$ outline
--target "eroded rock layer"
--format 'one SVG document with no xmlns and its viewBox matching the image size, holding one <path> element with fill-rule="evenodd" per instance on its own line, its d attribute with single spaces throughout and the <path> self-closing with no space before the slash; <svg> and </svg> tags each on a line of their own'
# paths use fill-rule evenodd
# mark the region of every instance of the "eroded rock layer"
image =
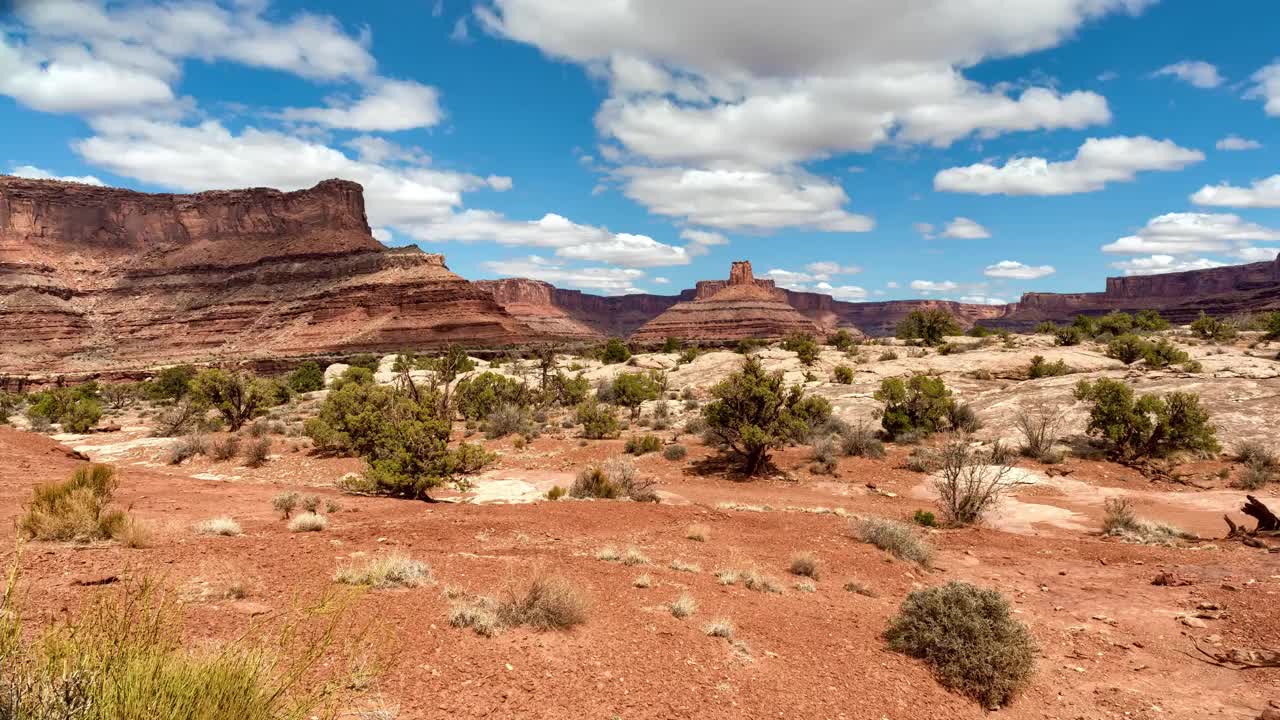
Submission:
<svg viewBox="0 0 1280 720">
<path fill-rule="evenodd" d="M 97 370 L 180 360 L 236 360 L 329 353 L 436 347 L 453 341 L 478 346 L 519 343 L 528 339 L 529 330 L 498 305 L 491 295 L 448 270 L 441 255 L 384 247 L 370 235 L 360 185 L 334 179 L 295 193 L 260 189 L 169 195 L 0 176 L 0 355 L 0 369 L 12 372 Z"/>
<path fill-rule="evenodd" d="M 657 342 L 669 337 L 686 340 L 723 342 L 751 338 L 779 338 L 794 332 L 817 333 L 823 328 L 788 304 L 785 293 L 776 288 L 772 280 L 755 280 L 749 261 L 734 262 L 728 283 L 708 282 L 699 283 L 693 299 L 675 304 L 634 332 L 630 337 L 639 342 Z"/>
</svg>

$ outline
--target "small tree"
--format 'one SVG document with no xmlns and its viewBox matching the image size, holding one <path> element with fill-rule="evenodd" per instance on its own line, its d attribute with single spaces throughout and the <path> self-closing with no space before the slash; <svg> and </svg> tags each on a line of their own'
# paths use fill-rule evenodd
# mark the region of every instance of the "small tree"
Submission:
<svg viewBox="0 0 1280 720">
<path fill-rule="evenodd" d="M 1108 343 L 1106 351 L 1107 357 L 1119 360 L 1127 365 L 1133 363 L 1147 355 L 1150 348 L 1150 343 L 1144 339 L 1131 333 L 1127 333 L 1116 337 Z"/>
<path fill-rule="evenodd" d="M 911 376 L 905 383 L 901 378 L 885 378 L 873 397 L 885 403 L 882 413 L 882 426 L 889 438 L 896 438 L 907 433 L 929 434 L 941 429 L 946 422 L 954 402 L 950 392 L 941 378 L 922 374 Z"/>
<path fill-rule="evenodd" d="M 1280 312 L 1274 311 L 1263 314 L 1258 320 L 1258 323 L 1264 332 L 1263 339 L 1269 341 L 1280 339 Z"/>
<path fill-rule="evenodd" d="M 471 420 L 480 420 L 486 418 L 498 408 L 505 405 L 514 405 L 519 406 L 527 404 L 526 387 L 518 381 L 497 373 L 487 371 L 467 378 L 458 383 L 454 393 L 454 399 L 458 410 L 464 418 Z"/>
<path fill-rule="evenodd" d="M 619 338 L 609 338 L 606 342 L 601 352 L 601 359 L 604 364 L 615 364 L 625 362 L 630 359 L 631 353 L 625 342 Z"/>
<path fill-rule="evenodd" d="M 190 365 L 178 365 L 161 369 L 152 379 L 147 382 L 147 393 L 152 400 L 159 401 L 177 401 L 187 394 L 191 380 L 196 376 L 196 369 Z"/>
<path fill-rule="evenodd" d="M 1190 330 L 1200 338 L 1220 342 L 1224 342 L 1233 339 L 1237 333 L 1237 328 L 1233 323 L 1208 315 L 1202 310 L 1197 319 L 1190 324 Z"/>
<path fill-rule="evenodd" d="M 289 388 L 293 391 L 300 394 L 324 389 L 324 372 L 317 362 L 309 361 L 304 363 L 288 375 L 287 382 Z"/>
<path fill-rule="evenodd" d="M 575 421 L 583 426 L 583 436 L 590 439 L 600 439 L 616 437 L 620 434 L 620 426 L 612 408 L 592 398 L 588 398 L 579 404 L 575 411 Z"/>
<path fill-rule="evenodd" d="M 960 334 L 961 328 L 950 313 L 940 308 L 929 308 L 910 312 L 906 318 L 899 322 L 896 328 L 896 336 L 900 339 L 918 339 L 929 345 L 939 345 L 945 336 Z"/>
<path fill-rule="evenodd" d="M 1215 428 L 1209 421 L 1209 415 L 1199 404 L 1199 397 L 1193 393 L 1173 392 L 1165 396 L 1145 395 L 1136 398 L 1133 389 L 1125 383 L 1105 378 L 1093 382 L 1081 381 L 1075 389 L 1075 398 L 1092 403 L 1087 431 L 1108 441 L 1116 455 L 1127 459 L 1143 457 L 1164 457 L 1175 451 L 1190 451 L 1214 453 L 1220 450 Z"/>
<path fill-rule="evenodd" d="M 258 415 L 271 405 L 274 388 L 249 374 L 236 372 L 229 372 L 219 369 L 210 369 L 199 372 L 191 381 L 189 391 L 195 403 L 216 409 L 233 432 Z"/>
<path fill-rule="evenodd" d="M 1020 410 L 1015 417 L 1015 424 L 1024 437 L 1022 453 L 1029 457 L 1046 458 L 1059 438 L 1059 432 L 1064 420 L 1064 414 L 1060 408 L 1041 405 L 1033 408 Z"/>
<path fill-rule="evenodd" d="M 707 423 L 709 436 L 739 460 L 746 475 L 755 475 L 766 465 L 771 450 L 791 442 L 798 442 L 808 434 L 813 421 L 823 415 L 830 416 L 830 405 L 820 398 L 806 398 L 799 386 L 785 388 L 782 372 L 767 373 L 758 359 L 749 356 L 744 360 L 741 369 L 716 385 L 711 391 L 714 400 L 703 407 L 702 414 Z"/>
<path fill-rule="evenodd" d="M 1143 357 L 1145 364 L 1153 368 L 1163 368 L 1176 364 L 1188 363 L 1191 359 L 1188 354 L 1164 338 L 1160 338 L 1148 343 Z"/>
<path fill-rule="evenodd" d="M 1085 333 L 1079 328 L 1075 326 L 1058 327 L 1053 333 L 1055 338 L 1055 344 L 1061 346 L 1072 346 L 1080 344 L 1085 336 Z"/>
<path fill-rule="evenodd" d="M 1169 322 L 1155 310 L 1149 309 L 1138 312 L 1133 321 L 1135 329 L 1147 332 L 1153 332 L 1165 330 L 1169 327 Z"/>
<path fill-rule="evenodd" d="M 841 351 L 848 351 L 855 343 L 856 338 L 849 330 L 841 328 L 827 338 L 827 344 Z"/>
<path fill-rule="evenodd" d="M 1097 323 L 1098 333 L 1109 333 L 1112 335 L 1121 335 L 1131 332 L 1134 328 L 1134 317 L 1126 313 L 1118 311 L 1113 311 L 1098 319 Z"/>
<path fill-rule="evenodd" d="M 1078 314 L 1073 320 L 1072 327 L 1076 328 L 1084 337 L 1092 337 L 1098 334 L 1099 332 L 1097 319 L 1086 315 Z"/>
<path fill-rule="evenodd" d="M 819 348 L 812 335 L 797 332 L 789 335 L 781 344 L 783 349 L 796 353 L 799 360 L 805 365 L 812 365 L 817 359 L 819 355 Z"/>
<path fill-rule="evenodd" d="M 662 383 L 658 376 L 650 371 L 646 373 L 623 373 L 616 376 L 612 382 L 608 395 L 614 404 L 628 408 L 633 420 L 638 418 L 642 404 L 646 401 L 655 400 L 659 397 L 662 390 Z"/>
</svg>

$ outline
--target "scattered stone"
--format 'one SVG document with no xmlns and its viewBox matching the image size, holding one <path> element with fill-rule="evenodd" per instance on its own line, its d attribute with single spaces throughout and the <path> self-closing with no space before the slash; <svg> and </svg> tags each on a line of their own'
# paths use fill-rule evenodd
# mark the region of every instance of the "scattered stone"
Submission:
<svg viewBox="0 0 1280 720">
<path fill-rule="evenodd" d="M 1204 620 L 1196 617 L 1185 616 L 1181 618 L 1181 623 L 1186 626 L 1193 628 L 1207 628 L 1208 626 Z"/>
</svg>

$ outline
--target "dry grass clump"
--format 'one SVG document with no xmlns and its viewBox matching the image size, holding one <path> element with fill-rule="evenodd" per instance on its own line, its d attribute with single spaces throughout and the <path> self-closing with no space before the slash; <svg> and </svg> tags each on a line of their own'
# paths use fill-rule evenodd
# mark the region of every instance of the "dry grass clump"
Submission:
<svg viewBox="0 0 1280 720">
<path fill-rule="evenodd" d="M 928 563 L 931 557 L 931 548 L 914 534 L 909 526 L 882 518 L 865 518 L 852 522 L 855 535 L 860 541 L 871 544 L 890 553 L 898 558 L 913 561 L 924 565 Z"/>
<path fill-rule="evenodd" d="M 681 619 L 687 618 L 695 613 L 697 608 L 697 603 L 693 597 L 686 593 L 681 595 L 668 606 L 671 613 L 674 617 Z"/>
<path fill-rule="evenodd" d="M 584 593 L 568 579 L 558 575 L 540 575 L 532 580 L 523 593 L 510 593 L 498 606 L 498 616 L 506 626 L 527 625 L 540 630 L 564 630 L 585 622 L 588 614 L 588 603 Z"/>
<path fill-rule="evenodd" d="M 1149 545 L 1161 545 L 1166 546 L 1175 545 L 1184 540 L 1193 540 L 1194 536 L 1168 524 L 1160 523 L 1152 523 L 1138 518 L 1131 502 L 1125 498 L 1108 498 L 1105 502 L 1105 511 L 1102 528 L 1103 536 L 1116 537 L 1130 543 Z"/>
<path fill-rule="evenodd" d="M 220 441 L 211 442 L 209 449 L 209 457 L 216 461 L 227 461 L 232 459 L 238 455 L 240 451 L 240 438 L 236 435 L 232 434 Z"/>
<path fill-rule="evenodd" d="M 167 462 L 172 465 L 177 465 L 188 459 L 198 455 L 209 454 L 209 443 L 207 437 L 201 433 L 191 433 L 179 439 L 171 447 Z"/>
<path fill-rule="evenodd" d="M 95 464 L 77 468 L 68 480 L 38 485 L 33 490 L 32 499 L 18 522 L 19 532 L 27 538 L 39 540 L 87 542 L 115 538 L 125 531 L 130 524 L 124 511 L 107 508 L 118 485 L 114 469 L 107 465 Z"/>
<path fill-rule="evenodd" d="M 733 639 L 735 629 L 731 621 L 724 618 L 718 618 L 713 620 L 704 627 L 704 632 L 707 636 L 722 638 L 729 640 Z"/>
<path fill-rule="evenodd" d="M 653 583 L 651 576 L 647 574 L 643 574 L 633 579 L 633 587 L 645 589 L 652 587 Z"/>
<path fill-rule="evenodd" d="M 697 573 L 701 573 L 701 567 L 695 563 L 689 563 L 679 559 L 675 559 L 671 561 L 670 566 L 672 569 L 680 572 Z"/>
<path fill-rule="evenodd" d="M 650 564 L 651 560 L 643 552 L 636 548 L 632 547 L 627 549 L 622 555 L 620 559 L 623 564 L 628 566 L 645 565 Z"/>
<path fill-rule="evenodd" d="M 232 518 L 228 516 L 220 516 L 200 522 L 195 527 L 195 532 L 202 535 L 236 536 L 242 534 L 242 530 L 239 524 Z"/>
<path fill-rule="evenodd" d="M 318 532 L 326 529 L 328 525 L 328 520 L 326 516 L 316 513 L 306 512 L 295 517 L 288 523 L 288 528 L 290 532 Z"/>
<path fill-rule="evenodd" d="M 344 584 L 366 586 L 382 589 L 397 587 L 417 587 L 432 581 L 430 566 L 401 553 L 393 552 L 369 560 L 359 565 L 352 563 L 341 567 L 335 572 L 334 581 Z"/>
<path fill-rule="evenodd" d="M 700 542 L 705 542 L 709 539 L 711 532 L 708 525 L 700 523 L 695 523 L 686 527 L 684 533 L 684 538 Z"/>
<path fill-rule="evenodd" d="M 740 580 L 747 589 L 758 592 L 777 593 L 782 593 L 782 586 L 776 579 L 761 573 L 755 569 L 750 569 L 745 571 L 730 571 L 733 575 L 735 581 Z M 724 583 L 722 584 L 733 584 L 732 582 Z"/>
<path fill-rule="evenodd" d="M 858 580 L 852 579 L 843 584 L 846 591 L 872 598 L 878 597 L 878 594 L 871 588 Z"/>
<path fill-rule="evenodd" d="M 799 576 L 808 577 L 815 580 L 820 576 L 820 564 L 818 558 L 811 552 L 802 552 L 794 554 L 791 558 L 789 569 L 792 574 Z"/>
<path fill-rule="evenodd" d="M 595 559 L 610 562 L 615 562 L 621 559 L 621 555 L 616 549 L 611 546 L 607 546 L 597 551 L 595 555 Z"/>
<path fill-rule="evenodd" d="M 817 591 L 817 584 L 810 580 L 803 580 L 798 582 L 792 587 L 799 592 L 812 593 Z"/>
<path fill-rule="evenodd" d="M 580 473 L 569 490 L 571 496 L 577 498 L 615 499 L 626 497 L 638 502 L 658 502 L 658 497 L 654 488 L 655 482 L 651 480 L 640 480 L 634 465 L 628 460 L 621 458 L 613 458 L 602 464 L 592 464 Z"/>
<path fill-rule="evenodd" d="M 150 526 L 132 517 L 127 517 L 122 527 L 113 537 L 126 548 L 137 549 L 149 547 L 153 544 L 154 535 Z"/>
<path fill-rule="evenodd" d="M 270 437 L 264 435 L 253 439 L 244 449 L 243 458 L 246 466 L 253 468 L 259 467 L 266 462 L 270 455 L 272 446 L 272 441 Z"/>
<path fill-rule="evenodd" d="M 970 696 L 987 708 L 997 707 L 1007 702 L 1028 683 L 1033 672 L 1036 647 L 1025 626 L 1012 617 L 1008 602 L 998 592 L 958 581 L 946 585 L 912 592 L 901 605 L 899 615 L 892 620 L 885 634 L 891 648 L 925 661 L 943 686 Z"/>
<path fill-rule="evenodd" d="M 741 576 L 741 571 L 733 569 L 724 569 L 716 571 L 716 575 L 718 582 L 722 585 L 733 585 L 737 583 Z"/>
<path fill-rule="evenodd" d="M 497 634 L 502 628 L 502 623 L 497 614 L 497 603 L 490 597 L 473 597 L 464 599 L 451 605 L 448 617 L 451 626 L 461 628 L 470 628 L 479 635 L 486 637 L 491 637 Z"/>
</svg>

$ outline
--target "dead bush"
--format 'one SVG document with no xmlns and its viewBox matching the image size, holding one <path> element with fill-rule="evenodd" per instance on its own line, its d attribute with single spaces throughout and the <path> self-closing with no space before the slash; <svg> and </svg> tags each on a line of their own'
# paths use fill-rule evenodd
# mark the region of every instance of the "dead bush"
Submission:
<svg viewBox="0 0 1280 720">
<path fill-rule="evenodd" d="M 227 461 L 232 459 L 238 455 L 240 451 L 240 440 L 239 436 L 232 434 L 222 440 L 211 443 L 209 453 L 210 458 L 216 461 Z"/>
<path fill-rule="evenodd" d="M 171 447 L 167 462 L 172 465 L 177 465 L 190 458 L 208 453 L 209 447 L 207 437 L 199 433 L 191 433 L 181 438 Z"/>
<path fill-rule="evenodd" d="M 931 557 L 931 548 L 916 536 L 910 527 L 904 524 L 881 518 L 870 517 L 853 521 L 853 532 L 860 541 L 871 544 L 899 558 L 916 562 L 922 565 L 927 565 Z"/>
<path fill-rule="evenodd" d="M 1048 456 L 1053 446 L 1059 440 L 1059 433 L 1064 420 L 1064 414 L 1061 408 L 1050 406 L 1038 406 L 1020 410 L 1015 417 L 1015 424 L 1025 440 L 1021 451 L 1028 457 L 1041 458 Z"/>
<path fill-rule="evenodd" d="M 633 463 L 623 458 L 614 458 L 602 464 L 593 464 L 584 469 L 575 480 L 569 491 L 571 497 L 582 498 L 615 499 L 626 497 L 638 502 L 658 502 L 654 481 L 640 479 Z"/>
<path fill-rule="evenodd" d="M 588 603 L 584 593 L 568 579 L 558 575 L 540 575 L 534 579 L 522 593 L 509 592 L 506 598 L 497 606 L 497 616 L 504 625 L 510 626 L 527 625 L 540 630 L 565 630 L 585 622 L 588 615 Z"/>
<path fill-rule="evenodd" d="M 246 466 L 255 468 L 264 464 L 271 454 L 272 442 L 270 437 L 265 435 L 255 438 L 245 447 L 244 454 L 244 461 Z"/>
<path fill-rule="evenodd" d="M 112 466 L 96 464 L 79 467 L 68 480 L 38 485 L 33 490 L 32 499 L 18 523 L 19 533 L 30 539 L 56 541 L 88 542 L 113 538 L 124 532 L 129 523 L 126 513 L 108 507 L 119 482 Z"/>
<path fill-rule="evenodd" d="M 791 557 L 789 569 L 792 574 L 799 576 L 808 577 L 815 580 L 820 576 L 820 564 L 816 555 L 810 552 L 802 552 L 796 554 Z"/>
<path fill-rule="evenodd" d="M 1003 494 L 1015 484 L 1012 478 L 1012 467 L 1006 464 L 988 464 L 989 458 L 971 447 L 965 440 L 947 443 L 943 450 L 940 472 L 934 483 L 945 520 L 952 526 L 970 525 L 976 523 L 999 502 Z"/>
</svg>

